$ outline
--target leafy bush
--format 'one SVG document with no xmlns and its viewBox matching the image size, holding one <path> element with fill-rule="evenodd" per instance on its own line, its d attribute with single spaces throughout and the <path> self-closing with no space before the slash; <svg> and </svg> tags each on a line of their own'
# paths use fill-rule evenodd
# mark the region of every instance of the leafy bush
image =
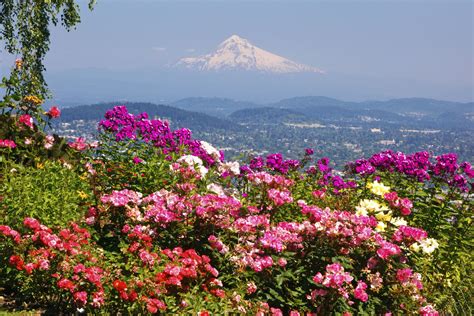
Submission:
<svg viewBox="0 0 474 316">
<path fill-rule="evenodd" d="M 38 162 L 36 166 L 25 166 L 13 164 L 4 167 L 2 171 L 3 176 L 0 185 L 0 224 L 15 225 L 25 217 L 35 217 L 48 226 L 63 226 L 82 217 L 85 210 L 84 204 L 91 199 L 92 194 L 87 183 L 73 170 L 71 165 L 57 161 L 47 160 L 43 162 Z"/>
</svg>

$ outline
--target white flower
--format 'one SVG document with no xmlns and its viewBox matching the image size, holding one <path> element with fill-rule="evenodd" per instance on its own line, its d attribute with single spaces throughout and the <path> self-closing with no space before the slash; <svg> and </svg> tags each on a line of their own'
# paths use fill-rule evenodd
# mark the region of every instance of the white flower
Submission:
<svg viewBox="0 0 474 316">
<path fill-rule="evenodd" d="M 368 216 L 368 214 L 367 209 L 357 206 L 356 208 L 356 212 L 355 214 L 359 216 Z"/>
<path fill-rule="evenodd" d="M 367 216 L 369 212 L 372 213 L 377 213 L 382 212 L 388 210 L 388 209 L 385 205 L 381 205 L 378 201 L 374 200 L 365 199 L 360 201 L 358 206 L 356 206 L 356 214 L 360 216 L 360 215 Z"/>
<path fill-rule="evenodd" d="M 192 155 L 184 155 L 177 160 L 177 162 L 181 163 L 183 162 L 187 164 L 189 166 L 196 167 L 197 165 L 197 170 L 201 175 L 201 177 L 205 177 L 208 172 L 207 168 L 203 166 L 203 161 L 199 157 Z"/>
<path fill-rule="evenodd" d="M 386 225 L 384 222 L 378 222 L 378 223 L 375 229 L 377 232 L 381 232 L 385 231 Z"/>
<path fill-rule="evenodd" d="M 235 175 L 239 175 L 240 173 L 240 164 L 236 161 L 232 161 L 234 162 L 230 162 L 222 163 L 219 167 L 219 171 L 222 173 L 226 171 L 230 171 L 231 173 Z"/>
<path fill-rule="evenodd" d="M 202 166 L 199 167 L 199 172 L 201 176 L 201 177 L 205 177 L 208 172 L 208 169 L 206 167 Z"/>
<path fill-rule="evenodd" d="M 427 238 L 423 240 L 419 241 L 422 251 L 427 254 L 431 254 L 435 250 L 438 248 L 439 244 L 436 239 L 432 238 Z"/>
<path fill-rule="evenodd" d="M 217 149 L 207 142 L 203 141 L 200 141 L 201 147 L 202 149 L 206 151 L 206 153 L 215 158 L 219 158 L 220 157 L 220 153 Z"/>
<path fill-rule="evenodd" d="M 46 149 L 50 149 L 53 147 L 54 141 L 54 137 L 52 135 L 48 135 L 45 137 L 45 141 L 44 148 Z"/>
<path fill-rule="evenodd" d="M 177 160 L 177 162 L 184 162 L 188 164 L 190 166 L 194 166 L 196 163 L 198 166 L 202 166 L 203 165 L 203 161 L 199 157 L 192 155 L 184 155 Z"/>
<path fill-rule="evenodd" d="M 419 252 L 421 247 L 420 246 L 418 243 L 414 243 L 410 246 L 410 250 L 412 250 L 414 252 Z"/>
<path fill-rule="evenodd" d="M 405 226 L 407 225 L 407 221 L 402 218 L 398 217 L 395 217 L 391 219 L 390 222 L 392 224 L 395 226 L 403 226 L 401 225 Z"/>
<path fill-rule="evenodd" d="M 208 190 L 217 194 L 220 196 L 225 196 L 225 193 L 222 186 L 214 183 L 212 183 L 207 186 L 207 188 Z"/>
</svg>

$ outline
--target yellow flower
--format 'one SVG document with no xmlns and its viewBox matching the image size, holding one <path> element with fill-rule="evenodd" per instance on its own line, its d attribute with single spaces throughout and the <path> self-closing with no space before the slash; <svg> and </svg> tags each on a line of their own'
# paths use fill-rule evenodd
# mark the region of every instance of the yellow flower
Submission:
<svg viewBox="0 0 474 316">
<path fill-rule="evenodd" d="M 377 232 L 381 232 L 385 231 L 386 225 L 384 222 L 378 222 L 378 223 L 375 229 Z"/>
<path fill-rule="evenodd" d="M 23 99 L 24 102 L 33 104 L 33 105 L 37 106 L 43 103 L 43 101 L 39 98 L 37 96 L 31 95 L 27 95 L 29 96 L 25 96 Z"/>
<path fill-rule="evenodd" d="M 365 215 L 365 216 L 369 213 L 376 213 L 384 211 L 389 209 L 384 205 L 381 205 L 378 201 L 374 200 L 365 199 L 360 201 L 358 206 L 356 206 L 356 214 L 359 215 Z"/>
<path fill-rule="evenodd" d="M 384 196 L 386 193 L 390 192 L 390 187 L 386 186 L 382 183 L 377 181 L 373 181 L 375 182 L 369 183 L 367 184 L 367 188 L 371 190 L 371 192 L 375 194 L 380 196 Z"/>
<path fill-rule="evenodd" d="M 78 194 L 80 198 L 85 199 L 88 197 L 88 194 L 82 191 L 77 191 Z"/>
<path fill-rule="evenodd" d="M 44 164 L 39 162 L 38 161 L 36 165 L 37 169 L 43 169 L 44 168 Z"/>
<path fill-rule="evenodd" d="M 382 212 L 376 213 L 375 218 L 376 216 L 377 220 L 385 222 L 390 221 L 392 217 L 392 212 L 390 211 L 386 213 Z"/>
</svg>

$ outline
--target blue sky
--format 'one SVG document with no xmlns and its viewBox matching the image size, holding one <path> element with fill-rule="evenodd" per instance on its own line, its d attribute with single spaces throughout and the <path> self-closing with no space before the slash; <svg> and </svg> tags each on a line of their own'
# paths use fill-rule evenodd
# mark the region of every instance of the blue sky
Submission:
<svg viewBox="0 0 474 316">
<path fill-rule="evenodd" d="M 296 61 L 318 67 L 341 78 L 365 83 L 365 91 L 338 96 L 335 88 L 327 90 L 330 96 L 358 99 L 421 96 L 463 101 L 473 100 L 473 1 L 337 1 L 217 1 L 99 0 L 94 12 L 82 11 L 83 21 L 75 31 L 68 33 L 62 30 L 53 30 L 51 50 L 46 61 L 48 72 L 52 74 L 81 69 L 91 69 L 126 73 L 140 76 L 140 71 L 152 69 L 174 62 L 181 57 L 199 55 L 211 51 L 223 40 L 233 34 L 238 34 L 260 47 Z M 350 83 L 343 83 L 341 89 L 351 90 Z M 352 90 L 364 90 L 362 86 L 354 86 Z M 377 91 L 372 91 L 371 84 L 377 87 Z M 337 79 L 331 84 L 338 85 Z"/>
</svg>

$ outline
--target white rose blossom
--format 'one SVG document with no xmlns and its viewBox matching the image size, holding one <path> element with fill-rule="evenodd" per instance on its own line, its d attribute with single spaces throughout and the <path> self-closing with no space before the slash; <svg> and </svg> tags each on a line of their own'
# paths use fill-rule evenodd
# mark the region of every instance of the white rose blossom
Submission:
<svg viewBox="0 0 474 316">
<path fill-rule="evenodd" d="M 197 164 L 197 171 L 202 175 L 200 176 L 205 177 L 208 172 L 207 168 L 203 166 L 203 161 L 199 157 L 191 155 L 184 155 L 177 160 L 178 164 L 183 162 L 190 166 L 195 167 Z"/>
<path fill-rule="evenodd" d="M 219 150 L 218 150 L 210 144 L 209 143 L 204 141 L 200 141 L 201 147 L 206 153 L 213 157 L 218 159 L 220 158 L 220 154 Z"/>
</svg>

